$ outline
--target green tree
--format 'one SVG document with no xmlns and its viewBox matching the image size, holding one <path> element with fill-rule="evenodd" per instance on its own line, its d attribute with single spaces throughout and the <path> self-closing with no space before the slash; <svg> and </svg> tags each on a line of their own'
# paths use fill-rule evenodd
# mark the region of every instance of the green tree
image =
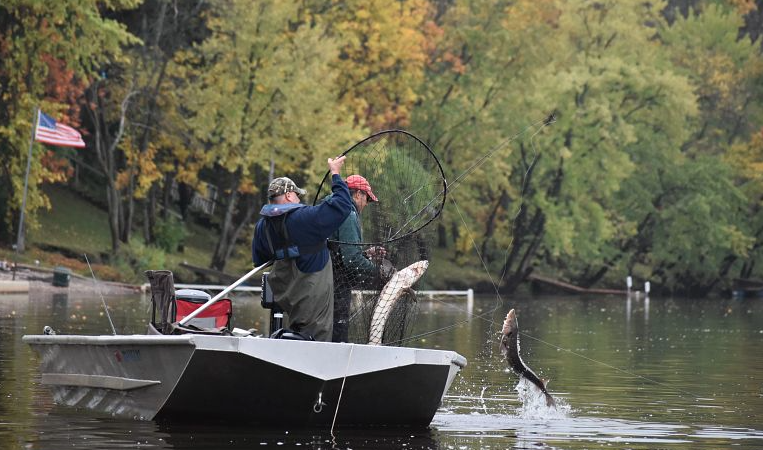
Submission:
<svg viewBox="0 0 763 450">
<path fill-rule="evenodd" d="M 323 174 L 327 156 L 336 154 L 351 141 L 358 137 L 351 115 L 337 104 L 337 72 L 328 64 L 337 58 L 338 46 L 335 40 L 327 37 L 324 28 L 307 23 L 299 24 L 299 2 L 265 1 L 252 5 L 249 1 L 221 2 L 212 2 L 206 18 L 210 36 L 197 46 L 179 56 L 173 71 L 175 77 L 186 80 L 183 90 L 183 108 L 188 126 L 193 132 L 201 154 L 199 158 L 226 174 L 219 191 L 225 193 L 225 211 L 221 226 L 221 235 L 210 263 L 211 267 L 222 270 L 233 250 L 237 239 L 253 219 L 261 198 L 255 195 L 268 183 L 269 172 L 294 176 L 300 183 Z"/>
<path fill-rule="evenodd" d="M 663 155 L 660 161 L 681 158 L 677 150 L 688 135 L 689 120 L 698 112 L 689 80 L 674 71 L 655 38 L 655 24 L 661 22 L 660 5 L 631 2 L 513 2 L 496 11 L 476 3 L 459 4 L 451 11 L 462 12 L 453 19 L 462 35 L 471 37 L 473 43 L 463 46 L 458 61 L 464 65 L 463 74 L 453 74 L 453 85 L 441 90 L 442 104 L 461 101 L 467 106 L 437 111 L 442 123 L 461 126 L 460 133 L 444 140 L 446 162 L 458 159 L 468 164 L 492 146 L 458 141 L 478 141 L 484 136 L 494 143 L 502 142 L 529 122 L 528 113 L 543 118 L 543 111 L 557 111 L 557 122 L 538 136 L 515 141 L 511 154 L 498 152 L 472 174 L 467 187 L 455 195 L 457 202 L 472 211 L 463 216 L 477 218 L 475 227 L 493 223 L 494 242 L 483 242 L 483 256 L 493 253 L 497 271 L 507 275 L 503 287 L 512 291 L 534 267 L 555 269 L 558 273 L 580 279 L 590 278 L 620 252 L 621 243 L 634 235 L 639 221 L 618 210 L 623 183 L 635 175 L 638 160 L 648 161 L 650 156 Z M 480 26 L 468 27 L 473 37 L 464 32 L 464 17 L 482 18 Z M 553 33 L 555 45 L 546 45 L 541 38 Z M 474 92 L 488 93 L 493 85 L 493 96 L 474 96 Z M 524 182 L 524 196 L 518 195 Z M 489 36 L 479 34 L 489 29 Z"/>
<path fill-rule="evenodd" d="M 46 112 L 71 123 L 76 123 L 76 117 L 64 118 L 77 111 L 70 102 L 81 93 L 84 81 L 95 75 L 99 67 L 120 56 L 122 47 L 133 39 L 123 26 L 105 15 L 110 11 L 131 8 L 138 4 L 139 0 L 118 0 L 103 2 L 92 0 L 80 1 L 66 0 L 52 3 L 29 0 L 10 0 L 0 5 L 0 96 L 3 106 L 0 116 L 0 184 L 7 187 L 1 195 L 2 223 L 0 238 L 7 242 L 13 237 L 21 204 L 27 153 L 34 108 L 39 106 Z M 60 180 L 50 168 L 43 165 L 41 155 L 47 151 L 37 143 L 34 147 L 26 215 L 30 227 L 36 226 L 36 211 L 42 207 L 49 207 L 48 200 L 39 188 L 43 182 Z"/>
</svg>

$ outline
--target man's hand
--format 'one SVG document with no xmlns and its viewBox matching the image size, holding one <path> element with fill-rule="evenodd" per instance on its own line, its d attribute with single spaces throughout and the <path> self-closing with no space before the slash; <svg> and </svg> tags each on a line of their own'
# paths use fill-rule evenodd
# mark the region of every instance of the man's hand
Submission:
<svg viewBox="0 0 763 450">
<path fill-rule="evenodd" d="M 336 158 L 328 158 L 328 166 L 330 171 L 332 175 L 335 174 L 340 174 L 340 170 L 343 165 L 345 161 L 346 156 L 341 156 Z"/>
<path fill-rule="evenodd" d="M 371 259 L 378 258 L 382 258 L 386 256 L 387 252 L 385 248 L 380 246 L 375 246 L 367 249 L 366 249 L 364 253 L 367 258 Z"/>
</svg>

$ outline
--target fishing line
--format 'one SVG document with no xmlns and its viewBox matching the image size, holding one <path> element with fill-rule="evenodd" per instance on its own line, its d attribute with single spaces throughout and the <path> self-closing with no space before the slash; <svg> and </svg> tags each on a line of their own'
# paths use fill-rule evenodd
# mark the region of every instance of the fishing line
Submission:
<svg viewBox="0 0 763 450">
<path fill-rule="evenodd" d="M 555 122 L 555 116 L 552 114 L 542 121 L 542 125 L 537 128 L 530 138 L 530 143 L 533 154 L 532 159 L 526 167 L 521 186 L 519 206 L 512 220 L 512 236 L 504 252 L 505 256 L 502 272 L 497 284 L 493 279 L 483 257 L 480 253 L 471 231 L 455 199 L 451 195 L 451 200 L 454 205 L 462 223 L 466 228 L 475 251 L 492 285 L 497 297 L 495 306 L 491 309 L 480 314 L 473 314 L 461 307 L 435 299 L 470 315 L 467 319 L 436 329 L 384 344 L 389 345 L 400 344 L 455 328 L 476 319 L 484 320 L 490 323 L 489 335 L 493 335 L 493 328 L 496 322 L 493 317 L 495 311 L 499 310 L 504 303 L 499 291 L 498 287 L 503 281 L 508 271 L 508 262 L 509 252 L 513 246 L 515 236 L 513 232 L 516 223 L 524 208 L 524 199 L 527 191 L 529 175 L 537 163 L 540 154 L 535 145 L 534 139 L 544 127 Z M 557 350 L 562 351 L 627 375 L 636 378 L 673 390 L 695 398 L 700 398 L 696 394 L 617 367 L 545 341 L 521 331 L 520 334 Z M 480 166 L 493 154 L 534 126 L 538 125 L 541 121 L 532 124 L 520 132 L 500 143 L 480 158 L 453 181 L 446 186 L 452 192 L 465 177 L 470 174 Z M 493 356 L 493 346 L 489 345 L 489 357 Z M 491 343 L 492 337 L 486 342 Z"/>
<path fill-rule="evenodd" d="M 520 205 L 517 212 L 512 220 L 512 229 L 522 209 L 527 183 L 527 177 L 537 161 L 538 154 L 532 141 L 543 128 L 555 122 L 555 116 L 552 114 L 529 125 L 519 132 L 499 143 L 481 157 L 463 172 L 452 182 L 446 185 L 446 189 L 452 192 L 465 177 L 473 172 L 495 153 L 534 127 L 538 127 L 530 138 L 534 154 L 533 160 L 529 165 L 523 176 L 522 187 L 520 191 Z M 494 281 L 485 261 L 481 254 L 471 231 L 454 197 L 450 198 L 455 207 L 461 221 L 466 228 L 471 242 L 497 296 L 497 301 L 495 307 L 479 317 L 486 321 L 483 315 L 490 314 L 492 319 L 488 320 L 491 324 L 490 334 L 492 334 L 492 326 L 495 321 L 492 317 L 495 311 L 499 309 L 503 303 L 498 287 L 505 274 L 505 270 L 498 284 Z M 459 326 L 472 320 L 476 316 L 472 315 L 472 317 L 460 322 L 393 342 L 388 342 L 383 345 L 391 345 L 405 342 L 429 335 L 438 333 Z M 512 234 L 512 238 L 507 248 L 506 253 L 508 260 L 508 251 L 513 243 L 514 238 Z M 493 345 L 487 345 L 491 357 L 493 353 Z M 492 339 L 488 339 L 487 344 L 491 343 Z"/>
<path fill-rule="evenodd" d="M 542 128 L 555 122 L 556 118 L 553 113 L 543 119 L 535 122 L 529 125 L 519 132 L 501 142 L 495 146 L 485 154 L 480 157 L 473 165 L 469 167 L 452 181 L 452 182 L 448 184 L 448 189 L 453 190 L 466 176 L 470 174 L 485 162 L 490 157 L 496 152 L 500 150 L 532 128 L 542 124 L 533 136 L 534 137 Z"/>
<path fill-rule="evenodd" d="M 519 205 L 511 223 L 511 227 L 512 235 L 504 253 L 505 257 L 503 265 L 503 270 L 497 285 L 501 285 L 508 270 L 508 261 L 510 249 L 512 249 L 514 244 L 515 235 L 514 231 L 516 222 L 524 208 L 524 201 L 529 175 L 537 163 L 539 154 L 535 146 L 534 139 L 543 127 L 555 122 L 555 116 L 552 114 L 547 118 L 542 127 L 538 128 L 534 134 L 530 137 L 530 143 L 533 153 L 533 157 L 529 165 L 528 164 L 524 174 L 520 192 L 520 198 Z M 499 292 L 497 287 L 495 287 L 497 297 L 494 311 L 498 309 L 504 302 Z M 493 334 L 493 327 L 496 321 L 491 316 L 491 325 L 487 335 L 490 336 Z M 493 347 L 491 344 L 488 351 L 491 357 L 493 354 Z"/>
<path fill-rule="evenodd" d="M 529 139 L 533 154 L 532 159 L 526 167 L 521 186 L 519 206 L 512 220 L 512 236 L 506 248 L 502 273 L 497 284 L 494 280 L 483 257 L 480 252 L 472 233 L 455 199 L 451 195 L 451 200 L 457 212 L 462 223 L 466 228 L 475 251 L 485 271 L 496 294 L 496 303 L 493 308 L 480 314 L 470 313 L 463 308 L 456 305 L 449 305 L 466 313 L 470 316 L 465 320 L 398 341 L 400 343 L 431 335 L 457 327 L 469 322 L 476 318 L 490 322 L 489 336 L 494 334 L 493 328 L 496 322 L 493 315 L 504 303 L 499 291 L 498 287 L 503 281 L 508 271 L 508 261 L 509 253 L 514 243 L 515 236 L 513 232 L 516 222 L 523 211 L 525 195 L 527 191 L 529 175 L 537 163 L 539 156 L 534 139 L 544 127 L 556 121 L 553 114 L 542 121 L 542 126 L 538 127 Z M 519 333 L 525 336 L 542 343 L 552 348 L 569 353 L 576 356 L 633 377 L 641 379 L 696 398 L 700 397 L 695 394 L 628 371 L 591 358 L 568 349 L 563 348 L 540 339 L 523 332 Z M 471 173 L 497 151 L 540 122 L 536 122 L 515 135 L 500 143 L 483 156 L 447 186 L 452 192 L 467 175 Z M 493 355 L 493 346 L 489 345 L 489 357 Z M 486 342 L 491 343 L 492 337 Z"/>
<path fill-rule="evenodd" d="M 584 359 L 628 375 L 635 378 L 639 378 L 649 382 L 669 389 L 678 392 L 688 395 L 696 399 L 701 397 L 698 395 L 688 391 L 678 388 L 672 386 L 644 376 L 637 374 L 628 371 L 586 356 L 571 350 L 563 348 L 520 331 L 519 334 L 520 334 L 536 341 L 544 344 L 559 351 L 563 351 Z"/>
<path fill-rule="evenodd" d="M 481 156 L 475 162 L 459 175 L 450 183 L 446 183 L 446 185 L 442 191 L 432 198 L 432 200 L 411 217 L 404 225 L 393 237 L 395 237 L 405 228 L 403 227 L 416 218 L 429 208 L 439 196 L 444 195 L 449 191 L 453 191 L 458 186 L 461 181 L 473 172 L 495 153 L 504 148 L 510 143 L 518 138 L 534 127 L 539 127 L 531 138 L 538 134 L 544 127 L 557 121 L 553 113 L 548 116 L 529 125 L 522 130 L 502 141 L 496 145 L 486 153 Z"/>
<path fill-rule="evenodd" d="M 520 331 L 519 334 L 533 340 L 550 347 L 559 351 L 563 351 L 572 355 L 611 369 L 635 378 L 641 379 L 646 381 L 669 389 L 676 392 L 682 393 L 694 398 L 701 398 L 701 396 L 693 393 L 653 379 L 648 377 L 631 372 L 581 354 L 569 349 L 561 347 L 531 335 L 525 332 Z M 456 309 L 469 315 L 470 317 L 466 319 L 447 326 L 423 333 L 392 343 L 384 344 L 389 345 L 397 343 L 401 343 L 427 336 L 457 327 L 472 321 L 474 319 L 480 319 L 492 324 L 495 322 L 485 316 L 491 315 L 497 308 L 497 306 L 481 314 L 476 314 L 470 313 L 465 309 L 457 305 L 452 304 L 436 298 L 432 298 L 435 300 Z"/>
<path fill-rule="evenodd" d="M 504 303 L 499 290 L 498 286 L 502 283 L 508 269 L 507 265 L 509 252 L 513 245 L 515 236 L 513 232 L 516 222 L 520 215 L 524 207 L 524 198 L 527 188 L 527 181 L 530 173 L 537 162 L 539 155 L 534 143 L 534 139 L 544 127 L 555 122 L 555 118 L 553 114 L 542 121 L 542 126 L 539 126 L 530 137 L 530 142 L 533 153 L 533 159 L 527 167 L 523 176 L 519 200 L 519 205 L 511 223 L 512 236 L 506 248 L 502 274 L 498 282 L 494 281 L 485 261 L 479 250 L 470 228 L 453 196 L 450 197 L 458 213 L 462 223 L 467 230 L 471 241 L 477 255 L 492 285 L 496 295 L 496 304 L 491 311 L 490 328 L 488 332 L 489 337 L 493 335 L 493 328 L 495 321 L 492 314 L 500 308 Z M 492 342 L 492 338 L 487 338 L 487 351 L 490 357 L 492 357 L 494 349 L 492 345 L 488 345 Z M 521 132 L 509 139 L 513 140 L 518 136 L 526 132 L 531 127 L 527 127 Z M 537 125 L 540 121 L 539 120 L 530 126 Z M 485 161 L 483 156 L 480 163 Z M 463 178 L 461 175 L 456 181 Z M 491 150 L 491 152 L 495 152 L 497 149 Z M 476 167 L 476 164 L 471 167 Z"/>
<path fill-rule="evenodd" d="M 107 317 L 112 329 L 113 335 L 117 336 L 117 334 L 107 306 L 99 285 L 97 281 L 90 263 L 88 258 L 86 254 L 84 254 L 88 267 L 89 267 L 94 284 L 100 296 Z"/>
</svg>

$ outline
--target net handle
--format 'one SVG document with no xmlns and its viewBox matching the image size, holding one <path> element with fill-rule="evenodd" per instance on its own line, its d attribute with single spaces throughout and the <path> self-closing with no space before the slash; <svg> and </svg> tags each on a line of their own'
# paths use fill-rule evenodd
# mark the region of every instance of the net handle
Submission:
<svg viewBox="0 0 763 450">
<path fill-rule="evenodd" d="M 412 138 L 425 148 L 435 162 L 440 174 L 442 182 L 441 200 L 434 215 L 427 221 L 416 229 L 401 235 L 397 235 L 385 240 L 374 242 L 367 242 L 353 243 L 328 239 L 329 242 L 341 244 L 360 245 L 381 245 L 399 240 L 416 233 L 430 223 L 440 215 L 445 203 L 448 188 L 445 174 L 439 159 L 426 143 L 411 133 L 404 130 L 395 129 L 381 131 L 373 134 L 358 142 L 343 152 L 340 156 L 344 156 L 348 154 L 353 150 L 368 141 L 383 135 L 388 134 L 398 133 L 406 135 Z M 331 172 L 327 171 L 318 187 L 313 201 L 313 205 L 317 204 L 320 195 L 324 186 L 330 178 Z M 434 203 L 436 196 L 426 205 L 425 209 Z"/>
</svg>

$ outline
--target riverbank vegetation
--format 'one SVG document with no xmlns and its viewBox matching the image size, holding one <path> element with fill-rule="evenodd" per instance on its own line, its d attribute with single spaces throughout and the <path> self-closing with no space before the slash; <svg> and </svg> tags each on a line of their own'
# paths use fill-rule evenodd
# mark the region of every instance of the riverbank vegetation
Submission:
<svg viewBox="0 0 763 450">
<path fill-rule="evenodd" d="M 441 159 L 449 181 L 457 180 L 436 230 L 441 271 L 432 271 L 436 287 L 463 277 L 493 278 L 504 292 L 513 292 L 533 271 L 558 277 L 584 287 L 620 286 L 629 273 L 665 293 L 701 295 L 729 288 L 734 278 L 759 278 L 763 243 L 763 60 L 761 56 L 762 2 L 749 0 L 594 1 L 529 0 L 486 2 L 470 0 L 231 1 L 97 0 L 46 2 L 8 0 L 0 8 L 0 240 L 6 253 L 16 239 L 33 111 L 36 106 L 82 131 L 88 147 L 78 151 L 34 144 L 26 214 L 31 246 L 28 251 L 62 255 L 89 252 L 117 274 L 138 271 L 144 263 L 174 265 L 182 261 L 236 274 L 249 267 L 248 245 L 269 178 L 286 174 L 310 188 L 324 176 L 325 160 L 373 131 L 401 127 L 421 137 Z M 106 218 L 86 209 L 66 210 L 70 197 L 84 199 Z M 541 128 L 534 126 L 553 116 L 553 123 Z"/>
</svg>

